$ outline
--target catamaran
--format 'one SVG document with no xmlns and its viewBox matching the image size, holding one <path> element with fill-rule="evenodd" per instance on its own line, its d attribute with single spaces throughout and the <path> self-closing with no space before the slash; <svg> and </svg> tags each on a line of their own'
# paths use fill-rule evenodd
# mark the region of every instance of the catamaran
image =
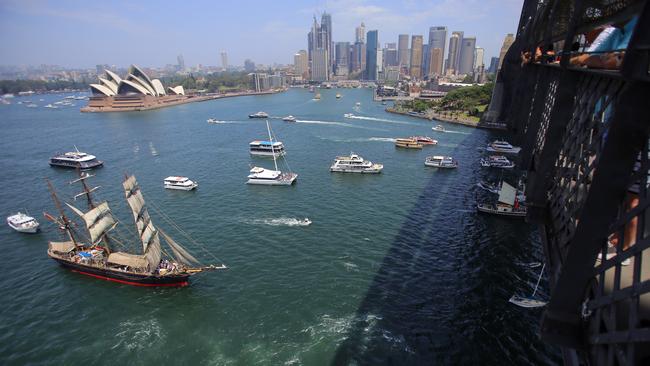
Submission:
<svg viewBox="0 0 650 366">
<path fill-rule="evenodd" d="M 81 238 L 85 235 L 76 230 L 76 226 L 67 216 L 51 183 L 46 181 L 55 205 L 59 212 L 58 217 L 45 213 L 45 217 L 56 224 L 67 236 L 69 240 L 60 242 L 49 241 L 47 255 L 64 267 L 78 273 L 101 279 L 137 286 L 188 286 L 190 276 L 207 271 L 227 269 L 226 265 L 204 265 L 160 228 L 155 227 L 146 207 L 142 192 L 134 176 L 127 176 L 122 185 L 126 200 L 134 217 L 137 236 L 142 246 L 142 250 L 118 251 L 118 245 L 122 248 L 128 247 L 128 241 L 117 234 L 115 229 L 119 222 L 115 217 L 106 201 L 98 204 L 92 200 L 92 195 L 99 187 L 89 189 L 85 181 L 93 176 L 80 172 L 80 178 L 70 183 L 81 183 L 83 191 L 74 198 L 85 196 L 89 207 L 88 211 L 83 211 L 69 203 L 65 203 L 84 223 L 87 239 Z M 167 216 L 160 213 L 173 227 L 178 227 Z M 181 231 L 187 239 L 196 243 L 187 233 Z M 166 243 L 169 250 L 164 250 L 160 238 Z"/>
<path fill-rule="evenodd" d="M 270 154 L 273 158 L 275 170 L 266 169 L 261 167 L 255 167 L 251 168 L 248 178 L 247 184 L 266 185 L 281 185 L 288 186 L 293 184 L 297 178 L 297 174 L 290 171 L 288 172 L 283 172 L 278 170 L 275 147 L 278 142 L 274 141 L 270 129 L 269 121 L 266 121 L 268 134 L 269 138 Z M 284 148 L 281 155 L 284 155 Z"/>
<path fill-rule="evenodd" d="M 99 160 L 93 155 L 81 152 L 75 147 L 75 152 L 67 152 L 62 154 L 58 154 L 50 158 L 49 165 L 54 166 L 67 168 L 82 169 L 90 169 L 102 166 L 103 162 Z"/>
</svg>

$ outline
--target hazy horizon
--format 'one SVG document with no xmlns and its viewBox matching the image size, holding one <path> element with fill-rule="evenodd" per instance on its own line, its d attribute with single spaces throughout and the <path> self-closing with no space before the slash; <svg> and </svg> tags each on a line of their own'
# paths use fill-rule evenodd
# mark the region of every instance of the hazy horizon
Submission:
<svg viewBox="0 0 650 366">
<path fill-rule="evenodd" d="M 156 2 L 149 0 L 133 3 L 121 0 L 110 4 L 68 0 L 57 2 L 42 0 L 26 1 L 8 0 L 0 3 L 0 48 L 3 58 L 0 64 L 4 66 L 19 66 L 56 65 L 68 68 L 93 68 L 100 63 L 125 67 L 133 63 L 146 67 L 157 67 L 177 63 L 177 55 L 182 54 L 188 68 L 200 64 L 207 66 L 221 66 L 220 52 L 227 52 L 230 65 L 242 65 L 245 59 L 250 59 L 259 64 L 292 64 L 294 52 L 307 48 L 307 38 L 314 16 L 320 21 L 320 14 L 324 11 L 332 14 L 333 42 L 354 41 L 355 28 L 363 21 L 367 30 L 378 30 L 382 47 L 387 43 L 397 43 L 397 34 L 422 35 L 427 43 L 429 26 L 448 26 L 447 44 L 452 31 L 464 31 L 465 35 L 477 37 L 477 46 L 485 49 L 484 63 L 489 66 L 490 58 L 497 56 L 506 33 L 515 33 L 523 0 L 499 0 L 367 1 L 361 0 L 307 1 L 297 5 L 288 1 L 265 2 L 257 1 L 223 4 L 202 0 L 179 3 Z"/>
</svg>

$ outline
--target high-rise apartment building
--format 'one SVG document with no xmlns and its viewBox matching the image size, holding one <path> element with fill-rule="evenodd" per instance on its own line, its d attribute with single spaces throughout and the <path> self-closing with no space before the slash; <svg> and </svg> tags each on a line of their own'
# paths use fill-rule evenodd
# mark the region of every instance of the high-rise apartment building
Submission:
<svg viewBox="0 0 650 366">
<path fill-rule="evenodd" d="M 448 55 L 446 72 L 449 74 L 458 74 L 460 55 L 460 50 L 463 37 L 463 32 L 456 31 L 452 33 L 449 42 L 449 50 Z"/>
<path fill-rule="evenodd" d="M 222 68 L 225 70 L 228 68 L 228 57 L 226 52 L 224 51 L 220 53 L 221 59 Z"/>
<path fill-rule="evenodd" d="M 398 62 L 401 67 L 407 67 L 410 65 L 409 50 L 409 34 L 400 34 L 398 37 Z"/>
<path fill-rule="evenodd" d="M 510 34 L 507 34 L 504 40 L 501 50 L 500 49 L 499 60 L 498 69 L 500 69 L 502 65 L 505 55 L 514 41 L 515 40 L 514 35 L 509 33 Z"/>
<path fill-rule="evenodd" d="M 378 65 L 378 54 L 380 50 L 377 30 L 372 30 L 367 32 L 366 38 L 367 42 L 366 47 L 366 67 L 365 80 L 377 80 L 379 70 Z"/>
<path fill-rule="evenodd" d="M 410 76 L 413 78 L 418 79 L 422 77 L 423 43 L 423 35 L 413 35 L 411 39 L 410 68 Z"/>
<path fill-rule="evenodd" d="M 474 71 L 475 51 L 476 45 L 476 37 L 463 37 L 460 49 L 460 58 L 458 70 L 458 74 L 472 74 Z"/>
<path fill-rule="evenodd" d="M 294 65 L 295 73 L 299 75 L 304 79 L 309 79 L 309 64 L 307 52 L 306 50 L 299 50 L 294 56 Z"/>
</svg>

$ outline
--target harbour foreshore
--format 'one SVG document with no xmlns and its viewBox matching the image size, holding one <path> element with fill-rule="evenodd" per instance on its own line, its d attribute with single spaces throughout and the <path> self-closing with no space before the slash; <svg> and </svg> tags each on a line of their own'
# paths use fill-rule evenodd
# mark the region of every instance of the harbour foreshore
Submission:
<svg viewBox="0 0 650 366">
<path fill-rule="evenodd" d="M 390 113 L 404 115 L 411 117 L 425 119 L 430 121 L 435 120 L 450 123 L 464 125 L 470 127 L 488 129 L 504 130 L 506 129 L 505 125 L 491 123 L 491 124 L 479 122 L 461 118 L 455 117 L 451 117 L 447 115 L 442 114 L 429 111 L 425 113 L 415 113 L 412 111 L 403 111 L 388 107 L 384 110 Z"/>
<path fill-rule="evenodd" d="M 146 111 L 189 103 L 206 101 L 210 100 L 235 97 L 274 94 L 286 91 L 286 88 L 273 90 L 256 92 L 250 91 L 227 93 L 219 93 L 181 96 L 155 97 L 150 96 L 133 98 L 122 98 L 118 100 L 113 99 L 109 100 L 105 98 L 97 103 L 93 103 L 92 96 L 89 105 L 80 109 L 81 112 L 88 113 L 115 112 L 138 111 Z"/>
</svg>

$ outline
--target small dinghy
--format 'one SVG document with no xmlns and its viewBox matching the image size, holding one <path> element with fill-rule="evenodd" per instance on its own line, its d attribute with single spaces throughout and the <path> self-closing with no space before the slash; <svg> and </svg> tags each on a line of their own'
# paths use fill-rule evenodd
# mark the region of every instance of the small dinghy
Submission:
<svg viewBox="0 0 650 366">
<path fill-rule="evenodd" d="M 547 302 L 539 300 L 534 299 L 535 295 L 545 268 L 545 263 L 542 268 L 532 295 L 528 298 L 516 295 L 513 295 L 509 300 L 509 302 L 521 307 L 528 308 L 536 308 L 546 306 Z"/>
</svg>

